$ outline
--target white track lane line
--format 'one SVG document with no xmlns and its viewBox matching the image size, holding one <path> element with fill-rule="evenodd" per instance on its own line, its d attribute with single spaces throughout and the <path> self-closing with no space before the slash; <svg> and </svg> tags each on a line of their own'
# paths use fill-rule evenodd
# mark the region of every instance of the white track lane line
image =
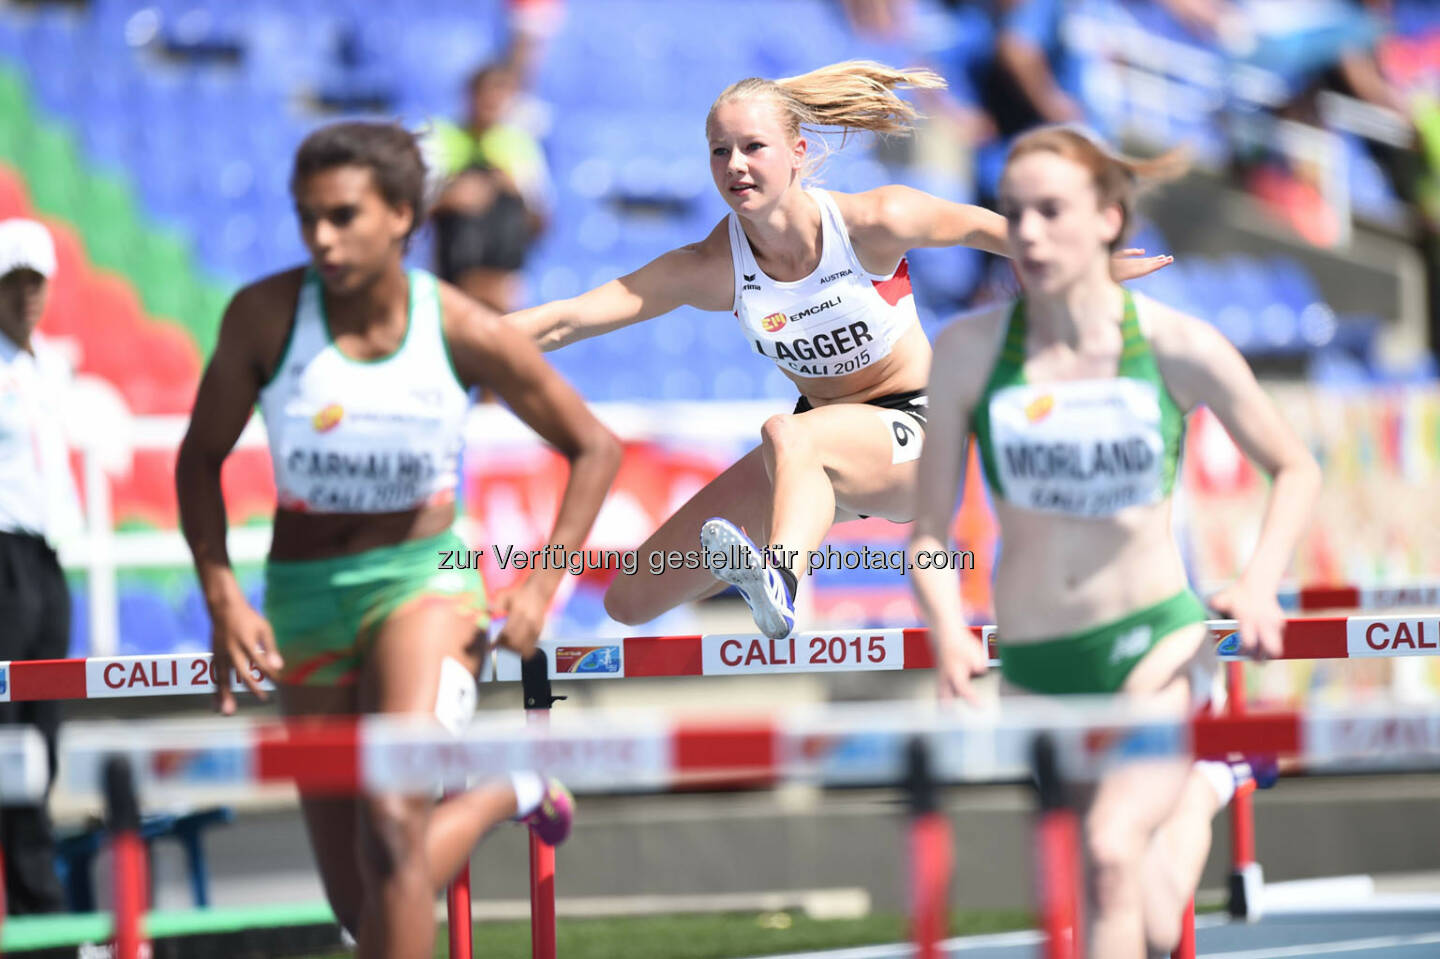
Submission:
<svg viewBox="0 0 1440 959">
<path fill-rule="evenodd" d="M 1340 940 L 1327 943 L 1314 943 L 1290 947 L 1269 948 L 1218 953 L 1196 953 L 1206 959 L 1284 959 L 1303 956 L 1322 956 L 1404 946 L 1440 943 L 1440 932 L 1423 934 L 1399 935 L 1350 940 Z"/>
<path fill-rule="evenodd" d="M 914 947 L 907 943 L 847 948 L 845 949 L 763 956 L 754 959 L 897 959 L 901 957 L 908 959 L 914 954 Z M 1036 945 L 1043 942 L 1043 935 L 1033 930 L 953 938 L 942 942 L 942 949 L 948 952 L 962 952 L 969 949 Z"/>
</svg>

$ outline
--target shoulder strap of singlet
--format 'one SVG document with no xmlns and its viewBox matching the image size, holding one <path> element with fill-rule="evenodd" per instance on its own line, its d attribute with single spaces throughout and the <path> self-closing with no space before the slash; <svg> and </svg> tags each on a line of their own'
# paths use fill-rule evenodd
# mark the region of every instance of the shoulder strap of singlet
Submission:
<svg viewBox="0 0 1440 959">
<path fill-rule="evenodd" d="M 732 272 L 733 294 L 732 310 L 738 313 L 742 296 L 742 274 L 750 273 L 758 277 L 759 271 L 753 259 L 753 254 L 737 214 L 732 211 L 728 214 L 727 221 L 732 257 Z"/>
<path fill-rule="evenodd" d="M 823 219 L 830 228 L 826 232 L 827 237 L 837 238 L 844 250 L 849 264 L 858 276 L 880 281 L 890 279 L 894 274 L 893 270 L 888 274 L 877 274 L 868 270 L 860 260 L 855 250 L 846 224 L 837 204 L 829 191 L 819 188 L 812 188 L 807 191 L 814 197 L 820 209 Z M 905 261 L 902 255 L 901 262 Z"/>
<path fill-rule="evenodd" d="M 992 491 L 1003 497 L 1003 484 L 998 471 L 990 425 L 990 402 L 992 394 L 1004 387 L 1022 382 L 1025 356 L 1026 328 L 1024 300 L 1022 296 L 1016 300 L 1009 314 L 1005 336 L 980 396 L 971 412 L 971 431 L 975 434 L 982 467 Z"/>
<path fill-rule="evenodd" d="M 424 270 L 416 268 L 408 271 L 411 298 L 409 323 L 416 324 L 421 328 L 411 331 L 411 335 L 419 334 L 430 344 L 429 349 L 445 349 L 443 322 L 438 295 L 438 288 L 432 275 Z"/>
<path fill-rule="evenodd" d="M 1167 494 L 1172 490 L 1179 472 L 1179 459 L 1183 451 L 1185 427 L 1185 414 L 1168 389 L 1153 351 L 1139 326 L 1138 309 L 1132 294 L 1127 288 L 1124 292 L 1125 303 L 1122 330 L 1124 344 L 1118 375 L 1149 382 L 1154 385 L 1160 405 L 1161 417 L 1160 425 L 1165 451 L 1163 461 L 1163 488 Z"/>
<path fill-rule="evenodd" d="M 412 303 L 410 322 L 420 325 L 423 329 L 411 331 L 411 336 L 421 334 L 426 342 L 427 355 L 424 361 L 438 365 L 443 363 L 462 390 L 469 390 L 456 366 L 454 356 L 445 332 L 445 318 L 438 279 L 427 270 L 417 268 L 409 271 Z"/>
<path fill-rule="evenodd" d="M 1027 333 L 1027 328 L 1024 297 L 1019 297 L 1014 303 L 1009 315 L 1005 336 L 990 372 L 982 398 L 982 402 L 994 390 L 1020 381 L 1023 376 Z"/>
<path fill-rule="evenodd" d="M 1163 402 L 1175 407 L 1178 412 L 1179 406 L 1175 404 L 1166 387 L 1153 350 L 1140 328 L 1136 300 L 1127 288 L 1124 292 L 1124 308 L 1122 324 L 1123 347 L 1117 375 L 1129 378 L 1151 381 L 1159 388 Z"/>
<path fill-rule="evenodd" d="M 1137 308 L 1133 296 L 1129 290 L 1122 288 L 1123 298 L 1123 311 L 1121 331 L 1123 339 L 1122 353 L 1118 373 L 1123 376 L 1132 376 L 1151 373 L 1154 366 L 1152 354 L 1148 343 L 1142 333 L 1139 325 Z"/>
<path fill-rule="evenodd" d="M 323 328 L 323 314 L 321 306 L 316 300 L 320 293 L 318 276 L 309 265 L 302 272 L 295 305 L 280 354 L 268 378 L 261 387 L 262 395 L 281 379 L 281 374 L 292 358 L 311 355 L 329 340 Z"/>
</svg>

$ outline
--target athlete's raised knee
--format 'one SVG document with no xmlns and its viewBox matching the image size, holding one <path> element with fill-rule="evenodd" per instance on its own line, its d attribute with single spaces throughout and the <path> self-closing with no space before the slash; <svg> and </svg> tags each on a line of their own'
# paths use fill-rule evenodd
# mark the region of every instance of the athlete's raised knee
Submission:
<svg viewBox="0 0 1440 959">
<path fill-rule="evenodd" d="M 761 427 L 761 437 L 767 451 L 775 458 L 783 457 L 788 458 L 810 455 L 814 451 L 814 446 L 805 428 L 800 425 L 798 417 L 792 414 L 776 414 L 768 418 Z"/>
<path fill-rule="evenodd" d="M 619 623 L 629 626 L 636 626 L 653 619 L 655 615 L 647 615 L 642 594 L 634 588 L 630 581 L 637 577 L 625 576 L 616 578 L 606 590 L 603 601 L 607 615 Z"/>
<path fill-rule="evenodd" d="M 1097 908 L 1103 913 L 1135 905 L 1136 887 L 1145 846 L 1143 836 L 1136 830 L 1123 823 L 1112 821 L 1087 824 L 1085 845 L 1093 876 L 1092 883 L 1093 893 Z"/>
<path fill-rule="evenodd" d="M 415 798 L 388 795 L 365 797 L 362 801 L 362 837 L 359 846 L 359 865 L 363 874 L 372 882 L 382 882 L 400 873 L 424 870 L 425 832 L 428 816 L 424 806 Z"/>
<path fill-rule="evenodd" d="M 1148 909 L 1144 919 L 1147 949 L 1151 955 L 1170 956 L 1178 946 L 1181 938 L 1183 918 L 1182 912 L 1178 909 L 1169 911 L 1166 915 L 1151 915 Z"/>
</svg>

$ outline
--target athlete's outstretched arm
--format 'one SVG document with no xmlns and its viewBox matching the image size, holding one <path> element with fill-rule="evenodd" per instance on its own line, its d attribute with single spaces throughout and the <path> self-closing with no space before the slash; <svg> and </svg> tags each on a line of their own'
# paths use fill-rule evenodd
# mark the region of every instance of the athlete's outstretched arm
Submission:
<svg viewBox="0 0 1440 959">
<path fill-rule="evenodd" d="M 1308 523 L 1319 491 L 1322 475 L 1313 457 L 1258 383 L 1246 360 L 1212 325 L 1150 302 L 1152 337 L 1167 387 L 1180 405 L 1187 410 L 1202 403 L 1210 407 L 1243 452 L 1272 479 L 1258 543 L 1238 581 L 1208 600 L 1217 611 L 1238 621 L 1242 648 L 1268 657 L 1280 653 L 1284 616 L 1276 597 L 1281 578 Z"/>
<path fill-rule="evenodd" d="M 245 662 L 251 660 L 273 681 L 283 665 L 268 623 L 248 603 L 230 565 L 226 540 L 227 524 L 221 484 L 222 465 L 249 420 L 262 384 L 261 348 L 257 334 L 261 318 L 293 312 L 293 304 L 276 306 L 273 294 L 256 285 L 241 290 L 230 303 L 223 318 L 216 347 L 200 383 L 190 422 L 178 452 L 175 475 L 181 526 L 191 552 L 212 624 L 212 647 L 217 677 L 217 702 L 222 712 L 232 713 L 236 704 L 227 675 L 234 664 L 241 679 L 261 699 L 266 698 Z"/>
<path fill-rule="evenodd" d="M 908 250 L 923 247 L 967 246 L 1005 257 L 1011 258 L 1005 217 L 982 207 L 949 201 L 906 186 L 891 185 L 849 196 L 835 194 L 854 241 L 863 247 L 862 261 L 873 257 L 879 268 L 896 263 Z M 1144 250 L 1126 249 L 1114 255 L 1111 262 L 1112 277 L 1122 282 L 1152 273 L 1174 261 L 1170 256 L 1144 257 Z"/>
<path fill-rule="evenodd" d="M 709 239 L 668 252 L 635 271 L 575 297 L 555 301 L 507 314 L 506 321 L 533 339 L 545 351 L 659 316 L 686 304 L 708 311 L 730 311 L 734 305 L 734 286 L 727 236 L 722 232 L 726 225 L 723 221 Z"/>
<path fill-rule="evenodd" d="M 568 459 L 570 472 L 548 545 L 563 551 L 582 549 L 619 467 L 622 447 L 614 435 L 594 416 L 577 392 L 546 362 L 534 343 L 502 318 L 476 305 L 451 288 L 444 288 L 446 332 L 460 377 L 468 384 L 492 387 L 521 420 Z M 564 564 L 559 569 L 534 569 L 518 589 L 497 600 L 497 612 L 508 615 L 498 641 L 527 657 L 533 650 L 543 626 L 545 613 L 560 583 Z"/>
<path fill-rule="evenodd" d="M 959 574 L 950 563 L 939 566 L 930 559 L 951 550 L 950 534 L 957 505 L 963 493 L 971 413 L 983 379 L 981 359 L 988 361 L 991 352 L 984 343 L 994 322 L 981 317 L 954 322 L 936 338 L 928 390 L 929 400 L 926 439 L 918 466 L 916 512 L 910 541 L 911 587 L 930 631 L 942 697 L 959 696 L 972 701 L 976 697 L 970 680 L 987 669 L 988 651 L 970 634 L 961 604 Z"/>
</svg>

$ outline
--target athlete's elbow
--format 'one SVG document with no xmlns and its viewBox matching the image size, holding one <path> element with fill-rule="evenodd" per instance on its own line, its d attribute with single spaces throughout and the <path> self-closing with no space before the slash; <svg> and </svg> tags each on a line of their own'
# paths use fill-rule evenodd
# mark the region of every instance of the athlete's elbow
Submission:
<svg viewBox="0 0 1440 959">
<path fill-rule="evenodd" d="M 567 344 L 571 338 L 571 328 L 561 324 L 556 324 L 534 335 L 534 340 L 542 352 L 550 352 Z"/>
<path fill-rule="evenodd" d="M 544 351 L 554 350 L 591 335 L 599 331 L 587 329 L 587 325 L 582 319 L 582 313 L 579 303 L 573 298 L 550 303 L 542 330 L 536 338 Z"/>
<path fill-rule="evenodd" d="M 623 454 L 623 445 L 617 436 L 600 422 L 596 420 L 581 433 L 570 459 L 574 462 L 582 459 L 607 475 L 612 477 L 618 472 Z"/>
<path fill-rule="evenodd" d="M 178 505 L 182 519 L 192 514 L 197 508 L 203 509 L 206 502 L 223 497 L 222 486 L 222 468 L 225 457 L 203 447 L 187 437 L 178 449 L 173 480 Z M 183 528 L 190 525 L 182 523 Z"/>
<path fill-rule="evenodd" d="M 224 459 L 224 455 L 217 455 L 212 451 L 205 448 L 193 438 L 193 434 L 187 434 L 181 443 L 176 455 L 175 477 L 179 494 L 183 496 L 186 490 L 194 487 L 213 477 L 214 481 L 218 484 Z"/>
<path fill-rule="evenodd" d="M 1323 474 L 1315 458 L 1307 449 L 1297 455 L 1293 462 L 1288 465 L 1285 471 L 1294 477 L 1291 481 L 1297 494 L 1303 498 L 1307 505 L 1312 505 L 1318 498 L 1323 482 Z"/>
<path fill-rule="evenodd" d="M 543 351 L 548 352 L 564 344 L 568 332 L 563 318 L 551 316 L 550 307 L 538 307 L 510 314 L 505 318 L 513 328 L 532 340 Z"/>
<path fill-rule="evenodd" d="M 616 435 L 607 428 L 601 427 L 600 448 L 600 457 L 608 473 L 612 477 L 618 473 L 623 457 L 623 443 Z"/>
</svg>

